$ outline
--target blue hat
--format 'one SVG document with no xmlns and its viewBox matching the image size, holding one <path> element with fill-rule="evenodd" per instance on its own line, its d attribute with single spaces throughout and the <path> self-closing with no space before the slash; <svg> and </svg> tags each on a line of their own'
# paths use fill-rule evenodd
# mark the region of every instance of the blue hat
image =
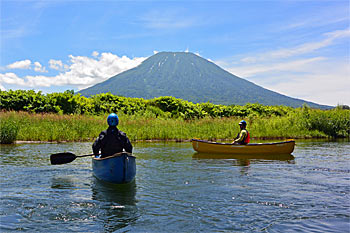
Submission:
<svg viewBox="0 0 350 233">
<path fill-rule="evenodd" d="M 247 125 L 246 121 L 243 120 L 239 122 L 239 125 L 242 125 L 246 126 Z"/>
<path fill-rule="evenodd" d="M 117 115 L 118 114 L 112 113 L 108 116 L 107 121 L 108 125 L 111 126 L 117 126 L 119 123 L 119 119 Z"/>
</svg>

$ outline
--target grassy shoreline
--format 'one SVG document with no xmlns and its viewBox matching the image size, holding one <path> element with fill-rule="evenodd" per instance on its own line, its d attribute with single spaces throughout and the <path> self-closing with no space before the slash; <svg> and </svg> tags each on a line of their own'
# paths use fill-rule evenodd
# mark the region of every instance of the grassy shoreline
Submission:
<svg viewBox="0 0 350 233">
<path fill-rule="evenodd" d="M 206 140 L 219 141 L 229 141 L 236 137 L 239 130 L 238 123 L 241 119 L 245 119 L 248 123 L 248 129 L 252 137 L 252 141 L 259 140 L 285 139 L 290 138 L 298 139 L 317 138 L 327 138 L 331 137 L 324 132 L 317 129 L 307 129 L 304 124 L 303 114 L 297 112 L 296 114 L 283 116 L 251 117 L 244 118 L 238 117 L 205 117 L 200 119 L 186 120 L 179 118 L 161 118 L 154 116 L 119 114 L 120 122 L 118 128 L 127 134 L 131 141 L 135 142 L 142 141 L 188 141 L 192 138 L 198 138 Z M 106 115 L 95 116 L 91 115 L 66 115 L 50 113 L 32 113 L 24 112 L 7 111 L 0 112 L 1 128 L 1 138 L 7 133 L 16 131 L 12 141 L 61 142 L 73 142 L 77 141 L 88 142 L 92 142 L 98 135 L 103 130 L 107 128 Z"/>
<path fill-rule="evenodd" d="M 237 123 L 244 118 L 248 123 L 248 129 L 253 139 L 290 138 L 350 138 L 350 107 L 340 105 L 333 109 L 325 110 L 313 109 L 305 105 L 299 108 L 295 108 L 284 106 L 266 106 L 256 103 L 248 103 L 244 106 L 236 105 L 217 105 L 210 103 L 193 103 L 173 97 L 165 96 L 148 100 L 140 98 L 130 98 L 113 95 L 109 93 L 103 93 L 86 98 L 71 91 L 66 91 L 62 93 L 53 93 L 44 95 L 40 92 L 21 90 L 13 91 L 0 91 L 0 143 L 3 144 L 18 141 L 47 141 L 52 142 L 75 141 L 93 141 L 101 131 L 107 128 L 106 119 L 109 113 L 114 112 L 118 114 L 120 118 L 119 129 L 126 132 L 131 141 L 162 140 L 182 141 L 197 138 L 208 140 L 231 140 L 236 137 L 239 130 Z"/>
<path fill-rule="evenodd" d="M 251 138 L 251 142 L 249 143 L 267 142 L 278 141 L 282 141 L 292 139 L 299 141 L 300 140 L 312 140 L 333 141 L 339 141 L 345 140 L 349 142 L 350 142 L 350 139 L 348 138 L 335 139 L 323 137 L 319 137 L 297 138 L 298 137 L 292 138 L 270 137 L 268 138 Z M 93 143 L 94 139 L 93 140 L 89 140 L 69 141 L 21 141 L 23 140 L 14 141 L 13 144 L 18 144 L 16 145 L 25 144 L 54 144 L 67 143 L 80 142 L 84 143 L 85 142 L 89 142 Z M 163 143 L 186 143 L 191 142 L 191 139 L 170 139 L 166 140 L 160 139 L 152 139 L 150 140 L 140 140 L 132 141 L 132 143 Z M 231 139 L 217 139 L 216 142 L 220 142 L 229 143 L 233 140 Z M 3 145 L 7 145 L 5 144 L 0 144 Z"/>
</svg>

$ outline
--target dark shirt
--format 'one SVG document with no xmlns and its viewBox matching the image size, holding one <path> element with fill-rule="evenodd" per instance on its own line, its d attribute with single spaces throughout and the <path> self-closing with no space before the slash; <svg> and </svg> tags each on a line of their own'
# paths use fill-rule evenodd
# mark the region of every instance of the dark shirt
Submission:
<svg viewBox="0 0 350 233">
<path fill-rule="evenodd" d="M 101 157 L 105 157 L 110 156 L 116 153 L 121 152 L 122 152 L 124 148 L 126 152 L 128 152 L 132 153 L 132 145 L 125 133 L 119 130 L 115 127 L 110 127 L 106 130 L 102 131 L 99 135 L 99 136 L 95 141 L 92 146 L 93 152 L 96 155 L 98 155 L 100 150 L 101 150 Z"/>
</svg>

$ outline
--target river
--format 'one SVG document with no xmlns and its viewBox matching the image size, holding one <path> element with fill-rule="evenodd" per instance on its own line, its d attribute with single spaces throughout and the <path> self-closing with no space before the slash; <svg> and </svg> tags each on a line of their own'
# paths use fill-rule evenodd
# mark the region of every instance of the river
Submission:
<svg viewBox="0 0 350 233">
<path fill-rule="evenodd" d="M 0 145 L 1 187 L 0 232 L 26 231 L 33 232 L 223 232 L 350 232 L 350 143 L 346 141 L 306 141 L 297 141 L 292 157 L 277 159 L 218 159 L 204 158 L 195 154 L 190 143 L 134 143 L 134 153 L 137 157 L 137 173 L 135 181 L 128 185 L 109 185 L 93 178 L 90 158 L 78 158 L 69 164 L 59 165 L 50 165 L 49 154 L 70 151 L 78 155 L 91 154 L 91 143 L 67 143 Z"/>
</svg>

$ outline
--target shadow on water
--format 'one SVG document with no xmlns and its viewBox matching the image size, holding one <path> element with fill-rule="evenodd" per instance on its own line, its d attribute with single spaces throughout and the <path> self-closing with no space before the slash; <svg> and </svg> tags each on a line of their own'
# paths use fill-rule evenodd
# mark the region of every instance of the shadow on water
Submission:
<svg viewBox="0 0 350 233">
<path fill-rule="evenodd" d="M 113 232 L 117 230 L 122 229 L 128 226 L 139 218 L 139 215 L 136 204 L 136 184 L 135 179 L 133 182 L 126 184 L 114 184 L 108 183 L 101 181 L 94 177 L 93 178 L 91 186 L 92 190 L 92 199 L 99 202 L 99 209 L 97 218 L 102 222 L 105 231 L 109 232 Z"/>
</svg>

